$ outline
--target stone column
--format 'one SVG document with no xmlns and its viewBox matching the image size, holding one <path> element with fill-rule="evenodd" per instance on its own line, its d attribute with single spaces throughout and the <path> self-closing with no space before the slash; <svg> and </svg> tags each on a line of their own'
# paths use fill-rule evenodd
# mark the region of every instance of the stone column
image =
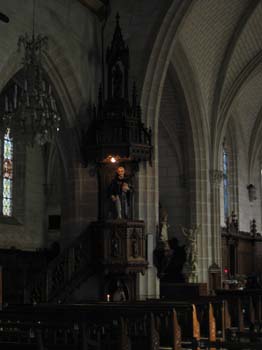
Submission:
<svg viewBox="0 0 262 350">
<path fill-rule="evenodd" d="M 220 170 L 210 170 L 210 179 L 211 201 L 211 226 L 212 248 L 212 263 L 216 263 L 221 269 L 221 255 L 222 253 L 221 248 L 221 244 L 220 221 L 220 185 L 223 178 L 223 172 Z"/>
<path fill-rule="evenodd" d="M 159 297 L 159 280 L 157 276 L 157 270 L 153 262 L 153 254 L 156 244 L 156 239 L 159 207 L 158 206 L 159 201 L 158 188 L 158 161 L 154 160 L 152 166 L 148 164 L 141 164 L 138 179 L 138 218 L 145 221 L 145 228 L 147 235 L 147 253 L 148 267 L 144 275 L 139 274 L 138 279 L 138 292 L 137 299 L 154 298 Z"/>
</svg>

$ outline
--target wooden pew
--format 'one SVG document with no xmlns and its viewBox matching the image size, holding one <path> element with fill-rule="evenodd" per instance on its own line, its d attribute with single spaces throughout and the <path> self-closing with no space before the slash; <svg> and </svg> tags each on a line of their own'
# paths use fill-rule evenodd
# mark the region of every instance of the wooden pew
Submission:
<svg viewBox="0 0 262 350">
<path fill-rule="evenodd" d="M 228 291 L 218 290 L 219 297 L 226 299 L 228 313 L 230 313 L 230 320 L 229 324 L 224 327 L 229 330 L 228 331 L 227 341 L 232 339 L 236 342 L 240 342 L 247 341 L 253 342 L 258 336 L 258 332 L 257 330 L 261 323 L 261 317 L 262 309 L 261 304 L 262 290 L 244 290 Z"/>
<path fill-rule="evenodd" d="M 200 349 L 202 343 L 215 350 L 216 344 L 225 342 L 225 330 L 231 326 L 229 312 L 227 307 L 228 302 L 216 297 L 203 297 L 193 302 L 152 300 L 137 302 L 95 302 L 82 305 L 55 305 L 45 304 L 32 306 L 9 306 L 0 311 L 0 320 L 4 332 L 0 330 L 0 344 L 4 349 L 3 334 L 17 336 L 17 343 L 25 341 L 29 344 L 32 339 L 39 349 L 51 346 L 53 350 L 63 345 L 63 349 L 74 349 L 89 350 L 90 346 L 93 350 L 114 349 L 129 349 L 131 345 L 133 349 L 154 350 L 179 350 L 183 348 Z M 221 331 L 220 337 L 217 336 L 217 330 Z M 207 324 L 207 331 L 203 330 Z"/>
<path fill-rule="evenodd" d="M 167 348 L 175 350 L 181 350 L 181 333 L 180 320 L 183 324 L 184 330 L 184 339 L 190 342 L 194 341 L 194 335 L 199 334 L 199 326 L 193 306 L 187 303 L 165 303 L 159 302 L 117 303 L 96 303 L 84 305 L 47 305 L 25 306 L 9 306 L 0 313 L 0 319 L 6 334 L 11 334 L 15 328 L 16 343 L 24 341 L 28 345 L 33 333 L 35 339 L 37 334 L 39 347 L 57 346 L 62 343 L 65 348 L 76 347 L 87 350 L 90 345 L 94 349 L 127 349 L 130 344 L 135 348 L 141 348 L 151 350 Z M 0 332 L 0 343 L 3 344 L 3 340 Z M 188 328 L 188 321 L 191 322 Z"/>
</svg>

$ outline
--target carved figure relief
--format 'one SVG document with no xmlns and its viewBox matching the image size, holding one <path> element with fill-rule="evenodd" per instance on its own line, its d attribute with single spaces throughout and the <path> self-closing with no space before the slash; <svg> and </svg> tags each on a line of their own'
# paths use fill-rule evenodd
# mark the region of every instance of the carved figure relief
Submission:
<svg viewBox="0 0 262 350">
<path fill-rule="evenodd" d="M 137 258 L 139 255 L 139 239 L 138 234 L 135 229 L 131 237 L 131 253 L 132 257 Z"/>
<path fill-rule="evenodd" d="M 112 300 L 115 301 L 119 301 L 121 302 L 126 301 L 128 300 L 127 289 L 125 285 L 122 281 L 118 280 L 117 279 L 116 286 L 116 287 L 112 294 Z"/>
<path fill-rule="evenodd" d="M 162 241 L 168 241 L 168 214 L 166 208 L 165 208 L 160 205 L 159 210 L 159 216 L 160 230 L 159 239 Z"/>
<path fill-rule="evenodd" d="M 190 266 L 194 272 L 197 268 L 197 237 L 199 230 L 200 226 L 192 228 L 186 228 L 182 226 L 180 226 L 182 232 L 186 239 L 185 243 L 186 261 L 187 265 Z"/>
<path fill-rule="evenodd" d="M 114 234 L 111 239 L 111 256 L 116 257 L 118 257 L 120 254 L 120 241 L 119 237 L 118 237 Z"/>
</svg>

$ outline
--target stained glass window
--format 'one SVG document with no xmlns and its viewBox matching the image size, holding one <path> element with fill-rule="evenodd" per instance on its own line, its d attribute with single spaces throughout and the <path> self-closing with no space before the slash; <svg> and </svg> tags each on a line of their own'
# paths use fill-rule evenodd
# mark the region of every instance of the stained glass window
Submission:
<svg viewBox="0 0 262 350">
<path fill-rule="evenodd" d="M 229 215 L 229 202 L 228 180 L 228 155 L 225 149 L 223 149 L 223 181 L 224 199 L 224 212 L 225 220 Z"/>
<path fill-rule="evenodd" d="M 11 216 L 12 214 L 12 188 L 13 182 L 12 184 L 13 178 L 13 143 L 12 139 L 10 135 L 10 129 L 7 129 L 7 130 L 4 136 L 3 150 L 2 167 L 3 170 L 2 175 L 3 182 L 2 185 L 2 214 L 5 216 Z"/>
</svg>

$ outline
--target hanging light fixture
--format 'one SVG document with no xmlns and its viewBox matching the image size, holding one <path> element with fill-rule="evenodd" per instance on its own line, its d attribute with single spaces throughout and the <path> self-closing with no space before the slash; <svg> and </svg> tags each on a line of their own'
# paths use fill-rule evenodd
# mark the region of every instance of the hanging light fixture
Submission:
<svg viewBox="0 0 262 350">
<path fill-rule="evenodd" d="M 36 37 L 35 30 L 35 0 L 33 1 L 33 23 L 32 38 L 27 33 L 19 37 L 18 44 L 19 52 L 23 48 L 22 71 L 21 79 L 19 84 L 14 84 L 11 94 L 5 95 L 4 110 L 2 121 L 5 128 L 8 127 L 14 132 L 20 132 L 24 134 L 28 143 L 32 145 L 35 143 L 42 145 L 52 140 L 59 130 L 61 119 L 58 112 L 56 103 L 51 86 L 47 79 L 42 66 L 43 54 L 47 48 L 48 38 L 39 34 Z"/>
</svg>

